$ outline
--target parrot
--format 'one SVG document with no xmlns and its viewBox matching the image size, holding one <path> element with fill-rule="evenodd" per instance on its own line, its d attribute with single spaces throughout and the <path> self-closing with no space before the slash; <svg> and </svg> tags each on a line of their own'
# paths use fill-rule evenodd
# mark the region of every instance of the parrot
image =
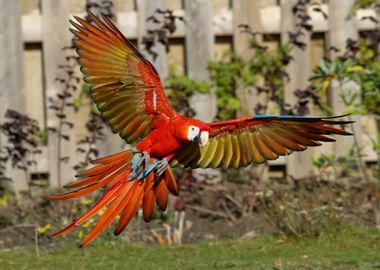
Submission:
<svg viewBox="0 0 380 270">
<path fill-rule="evenodd" d="M 288 155 L 295 151 L 303 151 L 308 147 L 319 146 L 323 142 L 331 142 L 335 141 L 330 135 L 353 135 L 342 127 L 353 122 L 339 119 L 347 115 L 321 117 L 260 114 L 222 121 L 208 123 L 182 115 L 174 110 L 171 106 L 158 73 L 153 66 L 120 31 L 108 16 L 96 16 L 89 12 L 91 23 L 77 16 L 69 22 L 74 26 L 70 30 L 74 36 L 73 40 L 84 81 L 91 85 L 90 96 L 108 126 L 131 146 L 128 150 L 91 161 L 94 166 L 76 174 L 76 180 L 65 185 L 69 191 L 63 194 L 43 196 L 48 200 L 64 200 L 78 198 L 102 189 L 101 196 L 86 213 L 72 221 L 73 222 L 51 236 L 59 236 L 72 230 L 100 213 L 98 220 L 91 230 L 82 240 L 79 246 L 84 248 L 117 220 L 113 234 L 119 235 L 126 227 L 141 207 L 144 221 L 150 222 L 156 204 L 163 212 L 167 206 L 169 192 L 174 195 L 178 195 L 179 189 L 172 167 L 191 168 L 236 168 L 245 167 L 251 164 L 259 164 Z"/>
</svg>

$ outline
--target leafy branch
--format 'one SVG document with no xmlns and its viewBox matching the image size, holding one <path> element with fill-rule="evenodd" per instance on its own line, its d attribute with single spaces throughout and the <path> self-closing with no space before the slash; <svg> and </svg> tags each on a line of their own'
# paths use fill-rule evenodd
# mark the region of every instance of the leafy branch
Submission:
<svg viewBox="0 0 380 270">
<path fill-rule="evenodd" d="M 335 81 L 338 83 L 337 88 L 339 98 L 345 106 L 345 111 L 342 113 L 359 114 L 372 114 L 379 120 L 379 109 L 380 101 L 379 88 L 380 76 L 377 71 L 380 71 L 380 66 L 377 60 L 378 55 L 377 48 L 371 46 L 373 43 L 369 35 L 366 39 L 365 37 L 360 41 L 347 40 L 346 49 L 341 55 L 331 60 L 325 59 L 321 59 L 320 64 L 313 72 L 310 80 L 314 86 L 319 92 L 320 96 L 324 95 L 328 88 Z M 357 134 L 354 133 L 354 143 L 356 150 L 358 163 L 358 167 L 364 180 L 369 181 L 369 177 L 367 174 L 362 156 Z M 360 86 L 360 91 L 354 91 L 343 86 L 349 81 L 353 81 Z M 332 109 L 325 100 L 323 106 L 327 112 L 331 113 Z M 379 153 L 376 142 L 374 142 L 374 149 L 376 153 Z M 348 119 L 352 121 L 351 114 Z M 363 101 L 360 104 L 358 98 Z M 378 36 L 374 32 L 373 35 Z M 353 131 L 353 126 L 350 127 Z"/>
<path fill-rule="evenodd" d="M 61 71 L 59 76 L 54 80 L 59 83 L 61 87 L 61 92 L 56 93 L 55 97 L 50 97 L 49 100 L 50 104 L 48 108 L 49 110 L 53 111 L 58 121 L 57 125 L 48 127 L 49 131 L 56 134 L 58 139 L 57 142 L 57 174 L 59 187 L 62 183 L 61 178 L 61 162 L 67 163 L 70 157 L 66 156 L 62 156 L 62 140 L 70 141 L 70 137 L 67 133 L 68 129 L 73 129 L 74 124 L 68 117 L 68 109 L 73 110 L 75 109 L 74 102 L 74 94 L 76 91 L 81 80 L 78 76 L 76 76 L 73 70 L 77 65 L 75 56 L 66 56 L 66 64 L 57 66 Z M 63 51 L 67 50 L 72 51 L 73 47 L 64 47 Z"/>
<path fill-rule="evenodd" d="M 144 46 L 146 51 L 152 56 L 154 61 L 158 55 L 153 49 L 157 42 L 165 46 L 166 52 L 169 52 L 169 36 L 175 32 L 177 28 L 176 22 L 180 21 L 184 21 L 184 18 L 181 16 L 174 15 L 173 11 L 168 9 L 166 10 L 157 9 L 154 13 L 146 19 L 146 22 L 151 22 L 157 27 L 152 27 L 151 29 L 147 29 L 147 33 L 142 39 L 142 43 Z"/>
<path fill-rule="evenodd" d="M 190 117 L 192 117 L 196 114 L 189 104 L 189 100 L 191 96 L 198 92 L 201 93 L 209 93 L 209 86 L 206 81 L 196 80 L 190 79 L 188 76 L 176 74 L 174 67 L 171 67 L 167 78 L 165 82 L 165 89 L 171 104 L 177 111 Z"/>
<path fill-rule="evenodd" d="M 30 193 L 31 189 L 31 181 L 29 173 L 29 168 L 32 167 L 36 168 L 37 162 L 35 155 L 41 154 L 39 147 L 41 140 L 41 134 L 39 126 L 36 120 L 29 118 L 29 117 L 14 110 L 6 110 L 5 117 L 6 121 L 0 125 L 0 132 L 6 137 L 6 143 L 0 150 L 0 173 L 1 181 L 10 179 L 4 175 L 4 172 L 7 161 L 11 163 L 12 168 L 21 170 L 25 173 L 25 177 Z"/>
</svg>

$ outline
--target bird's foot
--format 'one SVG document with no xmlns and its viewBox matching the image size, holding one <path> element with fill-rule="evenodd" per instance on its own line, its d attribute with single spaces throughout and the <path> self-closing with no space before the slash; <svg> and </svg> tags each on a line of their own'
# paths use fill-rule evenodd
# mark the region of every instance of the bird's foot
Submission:
<svg viewBox="0 0 380 270">
<path fill-rule="evenodd" d="M 146 152 L 142 152 L 142 156 L 141 156 L 139 161 L 137 167 L 140 167 L 144 162 L 144 170 L 147 170 L 149 167 L 150 159 L 150 155 Z"/>
<path fill-rule="evenodd" d="M 166 158 L 162 158 L 164 159 L 159 160 L 156 167 L 156 175 L 158 176 L 162 175 L 162 174 L 169 166 L 169 164 Z"/>
<path fill-rule="evenodd" d="M 134 154 L 132 161 L 132 171 L 129 180 L 132 180 L 138 176 L 141 171 L 140 167 L 144 164 L 144 168 L 143 171 L 147 171 L 149 168 L 150 159 L 150 155 L 146 152 L 141 152 L 135 151 Z"/>
</svg>

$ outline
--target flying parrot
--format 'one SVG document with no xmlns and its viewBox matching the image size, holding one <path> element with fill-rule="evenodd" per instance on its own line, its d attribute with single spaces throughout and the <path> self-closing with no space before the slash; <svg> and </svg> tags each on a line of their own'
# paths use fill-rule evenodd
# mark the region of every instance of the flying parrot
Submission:
<svg viewBox="0 0 380 270">
<path fill-rule="evenodd" d="M 352 123 L 335 119 L 342 116 L 322 117 L 255 115 L 224 121 L 207 123 L 181 115 L 171 107 L 158 74 L 152 65 L 117 28 L 107 16 L 103 16 L 103 21 L 91 13 L 93 24 L 75 16 L 76 21 L 70 21 L 75 29 L 70 29 L 75 36 L 74 41 L 85 82 L 92 85 L 90 92 L 92 98 L 106 123 L 129 144 L 134 145 L 131 149 L 92 161 L 95 166 L 76 175 L 77 180 L 64 186 L 74 190 L 61 195 L 49 195 L 43 197 L 50 200 L 63 200 L 77 198 L 101 189 L 103 193 L 99 200 L 83 215 L 52 236 L 59 236 L 82 224 L 102 210 L 106 209 L 90 232 L 81 242 L 80 247 L 88 245 L 112 223 L 119 216 L 114 235 L 120 235 L 142 205 L 143 219 L 147 222 L 151 219 L 155 204 L 162 210 L 166 210 L 168 192 L 178 196 L 178 186 L 171 168 L 177 166 L 195 168 L 238 168 L 253 164 L 258 164 L 287 155 L 294 151 L 303 151 L 309 146 L 318 146 L 323 142 L 332 142 L 331 134 L 350 135 L 350 133 L 333 126 Z"/>
</svg>

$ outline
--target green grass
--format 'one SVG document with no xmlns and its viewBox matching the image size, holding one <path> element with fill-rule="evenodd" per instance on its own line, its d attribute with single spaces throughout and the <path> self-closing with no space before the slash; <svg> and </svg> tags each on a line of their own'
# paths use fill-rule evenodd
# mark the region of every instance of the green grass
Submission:
<svg viewBox="0 0 380 270">
<path fill-rule="evenodd" d="M 180 246 L 169 246 L 165 247 L 154 245 L 141 245 L 107 241 L 108 242 L 97 241 L 92 245 L 84 249 L 79 249 L 72 242 L 66 243 L 58 250 L 41 252 L 38 260 L 34 250 L 12 251 L 0 251 L 0 269 L 103 269 L 217 269 L 346 269 L 380 269 L 380 231 L 368 229 L 346 229 L 333 237 L 325 235 L 315 239 L 281 241 L 281 238 L 272 236 L 264 236 L 253 239 L 217 241 Z"/>
</svg>

